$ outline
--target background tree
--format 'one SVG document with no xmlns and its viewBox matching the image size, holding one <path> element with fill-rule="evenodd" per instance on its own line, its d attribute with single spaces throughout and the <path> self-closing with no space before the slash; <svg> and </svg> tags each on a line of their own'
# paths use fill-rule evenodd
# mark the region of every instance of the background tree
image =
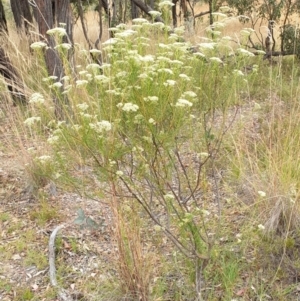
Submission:
<svg viewBox="0 0 300 301">
<path fill-rule="evenodd" d="M 8 31 L 6 18 L 3 4 L 1 0 L 0 1 L 0 39 L 1 43 L 0 50 L 0 73 L 3 77 L 6 84 L 11 94 L 14 104 L 22 103 L 26 103 L 25 89 L 23 81 L 20 75 L 17 70 L 13 65 L 10 59 L 6 53 L 5 46 L 7 43 Z"/>
<path fill-rule="evenodd" d="M 13 15 L 16 26 L 18 31 L 20 31 L 25 30 L 26 34 L 29 34 L 29 29 L 33 24 L 33 19 L 28 1 L 24 1 L 12 0 L 10 2 Z"/>
<path fill-rule="evenodd" d="M 7 23 L 4 9 L 3 5 L 1 0 L 0 1 L 0 31 L 8 33 Z"/>
</svg>

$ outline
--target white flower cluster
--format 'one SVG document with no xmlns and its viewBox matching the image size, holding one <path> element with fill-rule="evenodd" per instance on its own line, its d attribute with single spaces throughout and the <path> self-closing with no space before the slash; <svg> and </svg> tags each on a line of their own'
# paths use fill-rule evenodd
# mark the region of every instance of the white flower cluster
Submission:
<svg viewBox="0 0 300 301">
<path fill-rule="evenodd" d="M 167 80 L 163 85 L 167 87 L 168 86 L 175 86 L 176 82 L 175 80 Z"/>
<path fill-rule="evenodd" d="M 94 123 L 91 123 L 89 124 L 90 128 L 94 129 L 96 132 L 102 134 L 103 132 L 107 132 L 111 130 L 112 129 L 112 125 L 109 121 L 103 120 L 102 121 Z"/>
<path fill-rule="evenodd" d="M 35 159 L 40 162 L 42 164 L 49 163 L 47 162 L 51 161 L 51 156 L 45 155 L 38 157 Z"/>
<path fill-rule="evenodd" d="M 158 97 L 156 96 L 147 96 L 149 97 L 145 97 L 142 99 L 146 102 L 157 102 L 158 101 Z"/>
<path fill-rule="evenodd" d="M 67 33 L 65 29 L 61 27 L 58 27 L 50 29 L 46 32 L 49 36 L 50 35 L 52 36 L 57 35 L 62 37 L 66 35 L 67 35 Z"/>
<path fill-rule="evenodd" d="M 77 108 L 82 111 L 86 111 L 89 107 L 89 105 L 85 102 L 77 105 L 76 106 Z"/>
<path fill-rule="evenodd" d="M 162 1 L 159 3 L 159 7 L 160 9 L 164 8 L 168 8 L 174 6 L 174 4 L 169 0 L 164 0 L 166 1 Z"/>
<path fill-rule="evenodd" d="M 31 118 L 27 118 L 24 122 L 25 125 L 30 126 L 31 126 L 37 122 L 40 122 L 41 121 L 41 117 L 29 117 Z"/>
<path fill-rule="evenodd" d="M 72 48 L 72 45 L 68 43 L 62 43 L 57 45 L 53 48 L 58 49 L 64 49 L 68 50 Z"/>
<path fill-rule="evenodd" d="M 119 108 L 122 108 L 123 111 L 128 112 L 136 112 L 139 108 L 139 106 L 130 102 L 128 103 L 123 104 L 121 103 L 117 104 L 118 109 Z"/>
<path fill-rule="evenodd" d="M 179 98 L 176 103 L 175 106 L 178 107 L 192 107 L 193 103 L 185 99 L 181 98 Z"/>
<path fill-rule="evenodd" d="M 30 98 L 29 103 L 34 104 L 42 104 L 46 101 L 45 100 L 42 94 L 38 93 L 33 93 Z"/>
<path fill-rule="evenodd" d="M 30 45 L 30 48 L 34 50 L 38 49 L 42 49 L 47 47 L 47 44 L 43 42 L 39 41 L 40 42 L 35 42 Z"/>
</svg>

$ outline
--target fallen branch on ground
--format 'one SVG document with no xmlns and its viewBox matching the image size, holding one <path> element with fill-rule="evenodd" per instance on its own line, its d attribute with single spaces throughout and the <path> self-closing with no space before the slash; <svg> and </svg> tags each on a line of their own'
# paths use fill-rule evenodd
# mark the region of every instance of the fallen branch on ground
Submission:
<svg viewBox="0 0 300 301">
<path fill-rule="evenodd" d="M 60 225 L 55 228 L 50 236 L 49 241 L 49 270 L 50 282 L 53 287 L 57 288 L 58 295 L 61 300 L 64 301 L 73 301 L 73 299 L 67 291 L 60 287 L 59 286 L 57 282 L 56 276 L 55 259 L 55 239 L 58 232 L 60 230 L 66 226 L 63 224 L 61 225 Z"/>
</svg>

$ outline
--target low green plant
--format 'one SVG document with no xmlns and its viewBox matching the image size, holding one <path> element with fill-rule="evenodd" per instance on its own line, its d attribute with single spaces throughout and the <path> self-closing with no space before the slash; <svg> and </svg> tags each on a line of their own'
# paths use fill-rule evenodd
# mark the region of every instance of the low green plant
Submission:
<svg viewBox="0 0 300 301">
<path fill-rule="evenodd" d="M 32 289 L 25 287 L 23 287 L 18 289 L 17 294 L 16 300 L 20 301 L 24 301 L 31 300 L 34 298 L 34 293 L 30 290 Z"/>
<path fill-rule="evenodd" d="M 48 222 L 54 219 L 58 219 L 59 217 L 58 207 L 57 209 L 53 204 L 49 203 L 46 199 L 42 199 L 37 207 L 30 212 L 30 217 L 35 220 L 38 224 L 43 225 Z"/>
</svg>

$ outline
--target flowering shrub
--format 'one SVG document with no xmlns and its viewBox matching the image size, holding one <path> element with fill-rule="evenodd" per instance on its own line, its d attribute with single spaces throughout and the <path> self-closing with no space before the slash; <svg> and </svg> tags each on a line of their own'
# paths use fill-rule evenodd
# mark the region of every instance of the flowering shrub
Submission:
<svg viewBox="0 0 300 301">
<path fill-rule="evenodd" d="M 190 44 L 176 41 L 184 32 L 178 29 L 171 37 L 165 36 L 165 25 L 157 23 L 153 24 L 144 19 L 134 20 L 132 28 L 128 28 L 123 24 L 111 29 L 115 33 L 114 37 L 104 42 L 102 50 L 90 50 L 91 53 L 102 56 L 103 65 L 91 63 L 86 55 L 87 51 L 81 49 L 78 53 L 86 57 L 86 64 L 78 67 L 78 78 L 74 79 L 71 73 L 66 76 L 63 81 L 53 82 L 58 79 L 47 79 L 50 83 L 49 88 L 53 89 L 63 86 L 64 92 L 69 98 L 70 108 L 66 108 L 67 122 L 48 121 L 49 135 L 47 140 L 53 151 L 53 157 L 44 157 L 47 163 L 54 158 L 61 182 L 63 174 L 70 176 L 79 162 L 88 162 L 100 182 L 108 183 L 113 197 L 127 202 L 129 197 L 139 204 L 151 218 L 159 232 L 164 233 L 187 259 L 193 262 L 197 294 L 199 294 L 199 274 L 208 261 L 212 243 L 207 233 L 207 226 L 209 213 L 204 195 L 209 192 L 207 169 L 208 161 L 214 175 L 214 161 L 218 153 L 225 132 L 226 114 L 227 109 L 239 102 L 237 90 L 247 86 L 247 81 L 243 72 L 236 65 L 234 71 L 224 59 L 231 52 L 223 45 L 228 39 L 215 36 L 199 44 L 199 50 L 192 54 L 189 50 Z M 44 106 L 44 96 L 38 92 L 32 95 L 30 104 Z M 44 123 L 43 117 L 30 117 L 24 121 L 30 127 L 37 123 Z M 253 55 L 248 51 L 239 47 L 240 60 L 247 60 Z M 55 29 L 46 33 L 53 35 L 63 35 L 64 31 Z M 160 5 L 164 8 L 173 4 L 169 1 L 163 1 Z M 68 44 L 60 44 L 61 49 L 69 49 Z M 159 38 L 153 40 L 153 35 Z"/>
</svg>

